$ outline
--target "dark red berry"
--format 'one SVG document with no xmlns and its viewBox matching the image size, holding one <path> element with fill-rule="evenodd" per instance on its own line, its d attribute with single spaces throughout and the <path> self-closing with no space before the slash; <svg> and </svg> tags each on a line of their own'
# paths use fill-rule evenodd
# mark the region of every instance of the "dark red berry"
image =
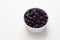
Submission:
<svg viewBox="0 0 60 40">
<path fill-rule="evenodd" d="M 40 25 L 36 24 L 32 26 L 35 28 L 39 28 L 37 27 Z"/>
</svg>

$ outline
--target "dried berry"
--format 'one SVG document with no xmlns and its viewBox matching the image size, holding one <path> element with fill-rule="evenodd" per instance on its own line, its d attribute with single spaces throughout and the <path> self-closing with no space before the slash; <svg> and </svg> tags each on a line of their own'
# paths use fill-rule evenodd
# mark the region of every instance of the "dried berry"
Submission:
<svg viewBox="0 0 60 40">
<path fill-rule="evenodd" d="M 44 26 L 44 24 L 45 26 L 48 20 L 48 17 L 45 11 L 41 9 L 37 8 L 31 8 L 33 9 L 29 9 L 24 15 L 24 20 L 27 25 L 34 28 L 39 28 Z"/>
</svg>

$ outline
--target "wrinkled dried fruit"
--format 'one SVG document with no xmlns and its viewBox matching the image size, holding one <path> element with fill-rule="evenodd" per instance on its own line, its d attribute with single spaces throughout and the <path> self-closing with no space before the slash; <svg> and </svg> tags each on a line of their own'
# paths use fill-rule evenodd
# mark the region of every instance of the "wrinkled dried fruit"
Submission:
<svg viewBox="0 0 60 40">
<path fill-rule="evenodd" d="M 24 15 L 24 20 L 27 25 L 34 28 L 39 28 L 44 26 L 44 24 L 45 26 L 48 20 L 48 17 L 45 11 L 41 9 L 37 8 L 31 8 L 33 9 L 29 9 Z"/>
</svg>

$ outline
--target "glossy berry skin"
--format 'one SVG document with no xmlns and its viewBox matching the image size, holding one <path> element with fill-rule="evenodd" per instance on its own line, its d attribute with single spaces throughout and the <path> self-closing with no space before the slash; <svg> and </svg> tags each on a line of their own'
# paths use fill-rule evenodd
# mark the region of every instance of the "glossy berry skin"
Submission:
<svg viewBox="0 0 60 40">
<path fill-rule="evenodd" d="M 48 16 L 45 11 L 39 8 L 32 8 L 28 10 L 27 11 L 24 15 L 24 20 L 27 25 L 33 28 L 39 28 L 44 26 L 44 24 L 45 26 L 48 20 Z"/>
</svg>

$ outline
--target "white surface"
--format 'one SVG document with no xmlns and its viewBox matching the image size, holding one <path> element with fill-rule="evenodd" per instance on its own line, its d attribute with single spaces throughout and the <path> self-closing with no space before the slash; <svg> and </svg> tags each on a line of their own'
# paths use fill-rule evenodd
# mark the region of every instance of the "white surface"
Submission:
<svg viewBox="0 0 60 40">
<path fill-rule="evenodd" d="M 60 0 L 0 0 L 0 40 L 60 40 Z M 25 29 L 24 21 L 23 20 L 23 16 L 26 11 L 31 8 L 35 8 L 34 7 L 42 8 L 43 9 L 48 13 L 49 19 L 49 23 L 47 29 L 43 32 L 38 34 L 34 34 L 29 32 Z"/>
</svg>

